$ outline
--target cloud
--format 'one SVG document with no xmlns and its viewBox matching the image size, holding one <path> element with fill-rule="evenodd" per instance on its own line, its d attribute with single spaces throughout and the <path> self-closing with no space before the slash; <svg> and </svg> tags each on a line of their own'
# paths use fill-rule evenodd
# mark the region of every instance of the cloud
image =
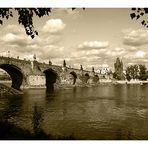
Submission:
<svg viewBox="0 0 148 148">
<path fill-rule="evenodd" d="M 107 41 L 87 41 L 83 42 L 83 43 L 78 45 L 78 49 L 83 49 L 87 50 L 94 49 L 98 49 L 107 48 L 109 46 L 109 42 Z"/>
<path fill-rule="evenodd" d="M 143 51 L 137 51 L 136 53 L 136 57 L 141 58 L 145 58 L 143 57 L 147 54 Z"/>
<path fill-rule="evenodd" d="M 133 46 L 140 46 L 148 44 L 148 30 L 140 29 L 136 30 L 129 30 L 123 31 L 124 35 L 123 42 L 124 45 Z"/>
<path fill-rule="evenodd" d="M 29 39 L 26 39 L 28 38 L 23 35 L 20 35 L 12 33 L 9 33 L 7 34 L 6 35 L 2 37 L 2 40 L 6 43 L 10 45 L 12 45 L 25 46 L 29 43 Z"/>
<path fill-rule="evenodd" d="M 65 25 L 61 19 L 49 19 L 43 27 L 42 30 L 47 33 L 47 32 L 50 33 L 55 33 L 60 32 L 66 27 L 66 23 Z"/>
<path fill-rule="evenodd" d="M 25 35 L 25 29 L 20 25 L 7 25 L 4 29 L 5 32 L 10 32 L 17 35 L 22 33 L 23 31 Z"/>
<path fill-rule="evenodd" d="M 38 59 L 42 60 L 41 61 L 45 60 L 49 60 L 51 58 L 58 58 L 61 57 L 62 59 L 65 53 L 65 50 L 63 46 L 62 47 L 58 45 L 58 44 L 61 39 L 61 35 L 59 34 L 48 34 L 48 37 L 46 33 L 42 33 L 38 36 L 37 36 L 33 39 L 26 35 L 23 30 L 16 29 L 17 27 L 17 25 L 9 25 L 5 27 L 5 32 L 3 36 L 1 36 L 0 43 L 1 46 L 0 53 L 8 55 L 7 54 L 7 52 L 10 51 L 11 55 L 11 56 L 16 58 L 18 55 L 21 59 L 26 58 L 28 59 L 33 56 L 32 55 L 36 54 Z M 56 42 L 56 46 L 55 44 Z"/>
<path fill-rule="evenodd" d="M 124 58 L 124 62 L 126 66 L 126 62 L 128 65 L 128 63 L 137 64 L 147 64 L 148 59 L 147 61 L 148 56 L 146 52 L 139 50 L 140 51 L 131 52 L 125 55 Z"/>
<path fill-rule="evenodd" d="M 79 50 L 75 51 L 72 53 L 71 54 L 71 58 L 82 57 L 86 56 L 89 57 L 95 56 L 99 57 L 105 52 L 106 52 L 107 49 L 103 49 L 97 50 L 98 49 L 94 49 L 90 50 L 85 50 L 87 51 L 83 50 Z"/>
<path fill-rule="evenodd" d="M 107 55 L 109 57 L 118 57 L 122 56 L 120 57 L 124 56 L 127 52 L 125 48 L 121 48 L 117 47 L 117 48 L 111 50 L 107 50 L 105 53 L 105 55 Z"/>
<path fill-rule="evenodd" d="M 64 53 L 65 48 L 64 47 L 60 47 L 55 45 L 46 45 L 48 46 L 44 46 L 40 51 L 39 56 L 42 60 L 45 59 L 58 58 L 62 58 L 63 56 L 63 59 L 65 54 Z"/>
</svg>

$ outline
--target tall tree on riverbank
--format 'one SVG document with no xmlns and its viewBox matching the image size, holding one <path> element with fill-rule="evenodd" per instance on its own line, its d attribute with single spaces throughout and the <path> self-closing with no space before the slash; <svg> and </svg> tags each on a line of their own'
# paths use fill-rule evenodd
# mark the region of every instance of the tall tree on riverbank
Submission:
<svg viewBox="0 0 148 148">
<path fill-rule="evenodd" d="M 131 79 L 138 79 L 139 78 L 138 73 L 139 75 L 139 70 L 138 65 L 131 65 L 127 67 L 126 70 L 126 78 L 129 82 Z"/>
<path fill-rule="evenodd" d="M 147 72 L 145 65 L 139 65 L 139 71 L 140 69 L 139 75 L 139 79 L 142 80 L 147 80 L 148 77 Z"/>
<path fill-rule="evenodd" d="M 129 81 L 132 79 L 147 80 L 148 76 L 146 67 L 144 66 L 146 65 L 140 65 L 142 64 L 138 65 L 135 64 L 135 65 L 128 66 L 126 69 L 126 79 Z"/>
<path fill-rule="evenodd" d="M 117 58 L 115 63 L 114 64 L 115 71 L 113 75 L 114 78 L 118 80 L 124 80 L 123 68 L 123 64 L 122 60 L 121 60 L 118 58 Z"/>
</svg>

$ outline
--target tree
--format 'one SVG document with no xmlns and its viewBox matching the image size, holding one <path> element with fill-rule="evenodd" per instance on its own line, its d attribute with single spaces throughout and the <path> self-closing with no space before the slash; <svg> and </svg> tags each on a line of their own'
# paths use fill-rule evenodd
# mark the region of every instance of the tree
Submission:
<svg viewBox="0 0 148 148">
<path fill-rule="evenodd" d="M 132 67 L 130 66 L 129 65 L 126 69 L 126 78 L 129 82 L 132 78 L 131 73 Z"/>
<path fill-rule="evenodd" d="M 148 20 L 144 19 L 147 17 L 145 17 L 148 13 L 148 8 L 132 8 L 131 11 L 130 15 L 131 19 L 141 20 L 140 23 L 144 26 L 148 28 Z"/>
<path fill-rule="evenodd" d="M 51 10 L 51 8 L 0 8 L 0 24 L 3 25 L 3 21 L 4 19 L 8 19 L 13 16 L 14 11 L 17 11 L 18 15 L 18 23 L 24 26 L 25 30 L 27 35 L 31 36 L 31 38 L 34 38 L 37 34 L 38 36 L 38 32 L 34 29 L 33 20 L 33 16 L 35 15 L 39 17 L 39 18 L 50 14 Z"/>
<path fill-rule="evenodd" d="M 116 60 L 116 62 L 114 64 L 115 71 L 113 75 L 113 79 L 114 78 L 118 80 L 124 80 L 125 78 L 124 79 L 123 68 L 123 64 L 122 60 L 119 59 L 119 56 Z"/>
<path fill-rule="evenodd" d="M 138 65 L 132 65 L 127 67 L 126 70 L 126 77 L 129 82 L 131 79 L 147 80 L 148 76 L 147 74 L 147 70 L 145 66 L 146 65 L 140 65 L 142 64 Z"/>
<path fill-rule="evenodd" d="M 145 65 L 139 65 L 139 71 L 140 69 L 139 75 L 139 79 L 142 80 L 147 80 L 148 76 L 147 75 L 147 71 Z"/>
<path fill-rule="evenodd" d="M 18 14 L 18 23 L 22 25 L 23 25 L 23 26 L 25 30 L 27 35 L 28 35 L 33 39 L 37 34 L 38 36 L 38 34 L 37 30 L 34 29 L 33 20 L 33 16 L 35 15 L 39 17 L 39 18 L 45 16 L 49 16 L 50 13 L 51 15 L 52 8 L 0 8 L 0 24 L 3 25 L 3 21 L 4 19 L 8 19 L 12 17 L 13 17 L 13 13 L 16 11 Z M 72 8 L 72 10 L 74 10 L 77 8 Z M 83 10 L 85 9 L 84 7 Z"/>
<path fill-rule="evenodd" d="M 126 78 L 129 82 L 131 79 L 138 79 L 139 78 L 138 73 L 139 75 L 139 70 L 138 65 L 135 64 L 135 65 L 128 66 L 126 69 Z"/>
</svg>

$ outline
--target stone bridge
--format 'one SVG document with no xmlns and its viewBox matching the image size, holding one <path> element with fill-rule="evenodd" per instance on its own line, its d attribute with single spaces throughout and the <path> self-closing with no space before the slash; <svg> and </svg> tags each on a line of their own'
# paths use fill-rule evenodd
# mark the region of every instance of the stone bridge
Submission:
<svg viewBox="0 0 148 148">
<path fill-rule="evenodd" d="M 34 61 L 30 61 L 13 58 L 0 56 L 0 68 L 6 71 L 10 76 L 12 80 L 12 87 L 18 90 L 25 87 L 38 87 L 45 86 L 48 88 L 53 87 L 53 84 L 57 84 L 58 85 L 62 84 L 75 85 L 87 84 L 88 83 L 94 84 L 99 82 L 99 78 L 98 74 L 93 71 L 89 71 L 71 68 L 54 65 L 47 64 L 45 63 L 41 63 L 35 60 Z"/>
</svg>

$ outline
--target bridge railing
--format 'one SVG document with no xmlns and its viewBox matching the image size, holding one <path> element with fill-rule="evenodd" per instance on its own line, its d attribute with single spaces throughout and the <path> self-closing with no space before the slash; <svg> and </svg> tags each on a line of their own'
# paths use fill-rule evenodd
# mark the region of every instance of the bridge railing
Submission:
<svg viewBox="0 0 148 148">
<path fill-rule="evenodd" d="M 30 63 L 34 61 L 27 59 L 23 58 L 25 59 L 23 59 L 15 57 L 12 57 L 11 55 L 11 57 L 0 55 L 0 59 L 9 60 L 13 61 L 18 62 L 29 64 L 32 64 Z M 46 67 L 44 68 L 49 67 L 62 68 L 62 64 L 61 66 L 59 65 L 50 65 L 44 62 L 40 62 L 35 60 L 34 62 L 36 62 L 39 66 Z M 72 71 L 80 71 L 80 69 L 67 67 L 66 68 Z M 83 70 L 83 72 L 88 73 L 92 72 L 93 71 Z M 98 74 L 96 71 L 95 74 Z"/>
<path fill-rule="evenodd" d="M 29 60 L 19 59 L 12 57 L 8 57 L 0 56 L 0 59 L 8 60 L 17 62 L 21 62 L 30 63 L 32 61 Z"/>
</svg>

